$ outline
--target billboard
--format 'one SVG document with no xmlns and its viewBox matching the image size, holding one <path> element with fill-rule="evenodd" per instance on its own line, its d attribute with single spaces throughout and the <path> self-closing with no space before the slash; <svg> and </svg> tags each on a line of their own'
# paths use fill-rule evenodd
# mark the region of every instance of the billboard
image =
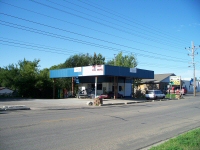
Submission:
<svg viewBox="0 0 200 150">
<path fill-rule="evenodd" d="M 170 76 L 170 81 L 171 85 L 180 85 L 181 83 L 181 77 L 179 76 Z"/>
<path fill-rule="evenodd" d="M 86 76 L 99 75 L 104 75 L 104 65 L 95 65 L 93 66 L 89 66 L 83 67 L 83 70 L 82 75 L 84 76 L 88 75 Z"/>
</svg>

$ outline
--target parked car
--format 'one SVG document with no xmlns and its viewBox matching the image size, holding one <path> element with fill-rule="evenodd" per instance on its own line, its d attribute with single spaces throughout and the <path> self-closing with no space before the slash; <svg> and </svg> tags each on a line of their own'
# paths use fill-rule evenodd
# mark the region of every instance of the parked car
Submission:
<svg viewBox="0 0 200 150">
<path fill-rule="evenodd" d="M 83 91 L 79 91 L 77 94 L 77 98 L 87 98 L 88 96 L 87 92 L 84 90 Z"/>
<path fill-rule="evenodd" d="M 117 98 L 123 98 L 124 96 L 122 94 L 118 93 L 117 96 Z M 111 93 L 111 98 L 114 98 L 114 92 Z"/>
<path fill-rule="evenodd" d="M 111 92 L 106 92 L 108 93 L 102 94 L 99 96 L 103 99 L 110 99 L 111 97 Z"/>
<path fill-rule="evenodd" d="M 164 99 L 165 98 L 165 94 L 160 91 L 162 90 L 150 90 L 146 91 L 146 92 L 145 96 L 147 100 L 152 99 L 159 99 L 157 98 Z"/>
<path fill-rule="evenodd" d="M 105 94 L 101 94 L 101 98 L 106 99 L 114 98 L 114 92 L 109 92 Z M 125 97 L 121 94 L 119 92 L 117 98 L 122 98 Z"/>
</svg>

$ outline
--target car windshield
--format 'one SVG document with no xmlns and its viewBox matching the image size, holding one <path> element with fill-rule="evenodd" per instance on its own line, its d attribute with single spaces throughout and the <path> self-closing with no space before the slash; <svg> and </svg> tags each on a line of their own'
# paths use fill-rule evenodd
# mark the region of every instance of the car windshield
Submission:
<svg viewBox="0 0 200 150">
<path fill-rule="evenodd" d="M 153 91 L 146 91 L 146 94 L 153 94 Z"/>
</svg>

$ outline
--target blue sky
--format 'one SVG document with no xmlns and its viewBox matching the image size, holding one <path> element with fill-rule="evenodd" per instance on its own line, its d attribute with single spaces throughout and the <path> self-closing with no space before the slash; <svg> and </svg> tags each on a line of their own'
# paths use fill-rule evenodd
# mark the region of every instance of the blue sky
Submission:
<svg viewBox="0 0 200 150">
<path fill-rule="evenodd" d="M 169 73 L 173 73 L 184 78 L 189 78 L 193 77 L 193 68 L 189 67 L 192 60 L 188 54 L 192 52 L 184 49 L 191 47 L 192 40 L 197 48 L 200 44 L 200 0 L 86 0 L 88 1 L 79 0 L 0 0 L 0 67 L 8 66 L 10 64 L 17 64 L 19 60 L 26 59 L 32 61 L 35 59 L 41 59 L 39 64 L 41 69 L 64 63 L 66 59 L 75 54 L 88 53 L 92 55 L 95 53 L 100 53 L 108 60 L 114 59 L 114 55 L 122 51 L 124 55 L 134 54 L 137 58 L 138 64 L 137 68 L 149 70 L 153 70 L 156 74 Z M 200 79 L 200 55 L 195 55 L 196 69 L 196 76 Z M 196 52 L 200 51 L 198 48 Z"/>
</svg>

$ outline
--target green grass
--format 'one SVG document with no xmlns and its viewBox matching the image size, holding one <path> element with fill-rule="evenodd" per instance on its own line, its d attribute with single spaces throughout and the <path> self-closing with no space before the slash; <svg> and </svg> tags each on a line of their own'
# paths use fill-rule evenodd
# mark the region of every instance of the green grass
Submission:
<svg viewBox="0 0 200 150">
<path fill-rule="evenodd" d="M 153 147 L 149 150 L 200 150 L 200 128 L 193 130 L 186 133 L 182 134 L 175 138 L 173 138 L 166 142 L 162 144 L 155 147 Z"/>
<path fill-rule="evenodd" d="M 171 99 L 175 99 L 176 94 L 171 94 Z M 166 98 L 170 98 L 170 94 L 166 94 L 165 98 L 166 96 Z"/>
</svg>

